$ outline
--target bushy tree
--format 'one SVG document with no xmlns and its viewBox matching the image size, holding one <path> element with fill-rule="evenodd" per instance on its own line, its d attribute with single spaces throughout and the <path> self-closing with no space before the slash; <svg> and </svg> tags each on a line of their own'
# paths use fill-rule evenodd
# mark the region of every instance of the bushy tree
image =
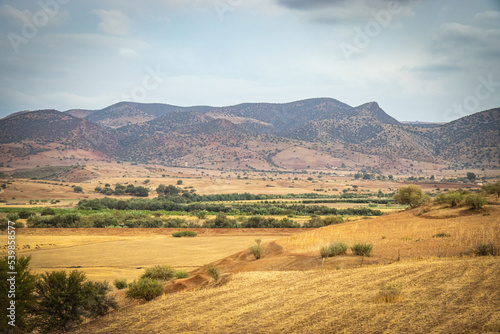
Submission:
<svg viewBox="0 0 500 334">
<path fill-rule="evenodd" d="M 472 172 L 467 172 L 466 176 L 468 180 L 472 182 L 475 181 L 476 177 L 476 174 Z"/>
<path fill-rule="evenodd" d="M 42 333 L 52 333 L 56 331 L 68 331 L 70 328 L 83 322 L 85 318 L 93 318 L 97 316 L 105 314 L 111 307 L 116 309 L 116 304 L 112 298 L 107 297 L 107 293 L 110 289 L 108 283 L 102 283 L 88 282 L 84 273 L 74 270 L 68 274 L 64 271 L 47 272 L 41 275 L 35 286 L 35 293 L 37 294 L 38 302 L 35 312 L 36 316 L 36 321 Z"/>
<path fill-rule="evenodd" d="M 475 193 L 477 194 L 471 194 L 466 196 L 465 199 L 465 204 L 475 210 L 481 209 L 487 202 L 487 198 L 484 195 Z"/>
<path fill-rule="evenodd" d="M 13 320 L 8 317 L 10 313 L 9 308 L 12 300 L 15 300 L 15 327 L 20 332 L 24 331 L 29 332 L 33 327 L 32 319 L 30 316 L 34 310 L 36 301 L 36 297 L 34 293 L 35 289 L 36 276 L 32 274 L 29 268 L 31 257 L 18 257 L 15 263 L 7 257 L 2 257 L 0 260 L 0 306 L 3 312 L 7 313 L 0 322 L 0 332 L 5 333 L 14 328 L 7 322 Z M 6 274 L 9 272 L 16 272 L 15 279 L 15 291 L 14 296 L 10 291 L 11 275 Z"/>
<path fill-rule="evenodd" d="M 498 181 L 494 182 L 485 184 L 482 186 L 482 190 L 489 194 L 495 194 L 499 196 L 500 196 L 500 181 Z"/>
<path fill-rule="evenodd" d="M 157 280 L 149 278 L 142 278 L 130 284 L 128 289 L 126 293 L 126 298 L 145 300 L 143 301 L 148 301 L 152 300 L 163 293 L 163 283 Z"/>
<path fill-rule="evenodd" d="M 454 207 L 458 206 L 462 203 L 467 192 L 456 190 L 458 191 L 451 191 L 444 193 L 438 194 L 436 198 L 436 202 L 442 204 L 448 204 L 452 207 Z"/>
<path fill-rule="evenodd" d="M 408 205 L 412 208 L 419 206 L 426 201 L 426 197 L 423 192 L 421 188 L 417 186 L 412 184 L 412 185 L 401 187 L 397 193 L 393 196 L 394 202 L 399 204 Z"/>
</svg>

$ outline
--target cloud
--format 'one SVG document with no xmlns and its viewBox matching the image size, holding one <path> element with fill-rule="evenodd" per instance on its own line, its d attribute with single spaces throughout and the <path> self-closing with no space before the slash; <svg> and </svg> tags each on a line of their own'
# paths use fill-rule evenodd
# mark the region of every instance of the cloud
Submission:
<svg viewBox="0 0 500 334">
<path fill-rule="evenodd" d="M 442 25 L 437 35 L 431 42 L 430 51 L 437 54 L 446 54 L 460 62 L 467 62 L 474 67 L 474 64 L 490 65 L 497 62 L 498 57 L 500 57 L 500 46 L 497 41 L 500 40 L 500 29 L 485 29 L 469 25 L 458 23 L 447 23 Z"/>
<path fill-rule="evenodd" d="M 99 29 L 106 34 L 115 35 L 128 35 L 132 21 L 129 17 L 122 12 L 118 10 L 107 10 L 101 9 L 94 12 L 100 17 L 102 21 L 98 26 Z"/>
<path fill-rule="evenodd" d="M 39 28 L 43 26 L 59 26 L 69 20 L 70 16 L 68 12 L 58 7 L 55 9 L 45 10 L 40 7 L 38 10 L 34 11 L 24 10 L 22 11 L 10 5 L 6 4 L 0 7 L 0 15 L 7 17 L 9 19 L 10 23 L 17 27 L 21 27 L 27 24 L 35 26 Z"/>
<path fill-rule="evenodd" d="M 119 51 L 119 55 L 125 57 L 134 58 L 138 56 L 138 52 L 136 50 L 129 48 L 121 48 Z"/>
<path fill-rule="evenodd" d="M 476 21 L 491 20 L 496 20 L 497 24 L 499 19 L 500 21 L 500 11 L 483 11 L 485 12 L 478 13 L 472 18 Z"/>
<path fill-rule="evenodd" d="M 309 21 L 325 24 L 335 24 L 345 22 L 373 20 L 374 13 L 382 11 L 388 11 L 392 14 L 399 14 L 408 15 L 413 14 L 411 7 L 419 0 L 402 0 L 398 1 L 380 0 L 315 0 L 311 1 L 293 0 L 277 0 L 278 4 L 286 8 L 299 11 L 303 13 Z"/>
<path fill-rule="evenodd" d="M 345 0 L 310 0 L 306 1 L 302 0 L 278 0 L 278 3 L 286 7 L 293 9 L 304 10 L 308 10 L 320 8 L 325 7 L 330 7 L 338 5 L 338 4 L 348 2 Z"/>
</svg>

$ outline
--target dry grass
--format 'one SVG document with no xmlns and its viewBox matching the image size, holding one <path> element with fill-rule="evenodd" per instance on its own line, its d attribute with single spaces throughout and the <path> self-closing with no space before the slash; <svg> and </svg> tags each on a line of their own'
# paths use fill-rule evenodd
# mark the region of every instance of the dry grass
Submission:
<svg viewBox="0 0 500 334">
<path fill-rule="evenodd" d="M 288 252 L 293 254 L 318 255 L 321 247 L 333 241 L 342 241 L 351 245 L 357 242 L 367 242 L 375 245 L 371 256 L 382 262 L 390 262 L 398 259 L 398 249 L 401 258 L 437 256 L 451 256 L 470 253 L 473 247 L 482 242 L 500 244 L 500 209 L 494 205 L 488 208 L 490 215 L 484 216 L 481 212 L 454 218 L 433 219 L 419 215 L 419 210 L 413 210 L 379 217 L 375 219 L 359 220 L 342 224 L 330 226 L 281 239 L 277 242 Z M 439 233 L 448 233 L 451 237 L 441 238 L 432 238 Z M 435 215 L 439 215 L 439 210 L 433 211 Z"/>
<path fill-rule="evenodd" d="M 121 310 L 80 328 L 78 333 L 383 333 L 476 333 L 498 329 L 500 314 L 500 291 L 498 284 L 500 273 L 500 258 L 485 258 L 417 260 L 402 262 L 387 266 L 376 266 L 337 271 L 249 272 L 235 274 L 230 282 L 224 286 L 162 296 L 153 302 Z M 403 298 L 397 303 L 373 303 L 381 287 L 398 281 L 402 287 Z"/>
<path fill-rule="evenodd" d="M 300 232 L 294 229 L 272 230 L 251 230 L 241 229 L 232 231 L 225 229 L 200 229 L 199 234 L 196 238 L 172 238 L 172 229 L 23 229 L 18 232 L 17 240 L 21 255 L 32 255 L 31 267 L 35 273 L 54 270 L 70 270 L 77 268 L 85 272 L 90 279 L 112 281 L 117 278 L 135 279 L 143 273 L 145 267 L 161 264 L 168 264 L 179 270 L 185 270 L 189 271 L 242 250 L 253 244 L 256 238 L 260 238 L 265 242 L 269 242 L 288 234 Z M 30 250 L 26 249 L 24 245 L 30 245 Z"/>
</svg>

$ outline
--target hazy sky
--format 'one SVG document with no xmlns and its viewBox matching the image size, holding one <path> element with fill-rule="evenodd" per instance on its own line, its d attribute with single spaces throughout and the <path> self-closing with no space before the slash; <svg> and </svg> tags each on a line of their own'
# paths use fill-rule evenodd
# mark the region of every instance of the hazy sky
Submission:
<svg viewBox="0 0 500 334">
<path fill-rule="evenodd" d="M 63 111 L 74 108 L 99 109 L 120 101 L 155 102 L 186 106 L 197 105 L 225 106 L 245 102 L 286 102 L 315 97 L 331 97 L 353 106 L 375 100 L 389 114 L 399 120 L 448 121 L 479 111 L 500 106 L 500 0 L 428 0 L 412 1 L 362 0 L 107 0 L 4 0 L 0 2 L 0 117 L 22 110 L 55 109 Z"/>
</svg>

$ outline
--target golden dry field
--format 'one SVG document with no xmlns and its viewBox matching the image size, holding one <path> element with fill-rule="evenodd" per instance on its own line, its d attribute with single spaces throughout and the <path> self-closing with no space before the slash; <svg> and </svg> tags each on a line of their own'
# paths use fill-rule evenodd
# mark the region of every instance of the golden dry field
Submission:
<svg viewBox="0 0 500 334">
<path fill-rule="evenodd" d="M 313 333 L 494 333 L 500 331 L 500 292 L 498 278 L 500 274 L 500 259 L 496 257 L 481 258 L 454 258 L 405 261 L 386 266 L 372 266 L 345 270 L 260 272 L 234 273 L 230 282 L 223 286 L 205 288 L 200 290 L 168 294 L 148 303 L 119 310 L 78 329 L 74 333 Z M 401 287 L 400 301 L 395 303 L 375 303 L 380 291 L 385 285 L 396 285 Z"/>
<path fill-rule="evenodd" d="M 204 267 L 190 272 L 192 277 L 175 282 L 165 291 L 183 291 L 166 294 L 149 303 L 141 304 L 126 303 L 124 308 L 78 328 L 75 333 L 495 333 L 500 331 L 500 258 L 491 256 L 475 257 L 472 248 L 480 243 L 491 243 L 497 246 L 500 241 L 500 211 L 496 199 L 491 200 L 483 212 L 441 207 L 418 208 L 371 219 L 330 226 L 284 237 L 264 244 L 266 250 L 261 260 L 256 260 L 247 249 L 214 262 L 223 271 L 223 278 L 217 284 L 207 275 Z M 328 258 L 323 270 L 318 250 L 320 246 L 332 241 L 343 241 L 350 244 L 361 241 L 373 243 L 374 250 L 361 267 L 361 257 L 350 254 Z M 439 233 L 450 235 L 443 237 L 433 237 Z"/>
<path fill-rule="evenodd" d="M 18 229 L 16 241 L 19 247 L 18 256 L 32 256 L 31 267 L 34 272 L 39 273 L 56 270 L 70 270 L 77 269 L 85 272 L 88 278 L 92 280 L 106 280 L 110 282 L 118 278 L 124 278 L 130 281 L 137 278 L 144 272 L 144 268 L 160 264 L 168 264 L 179 270 L 185 270 L 190 271 L 206 264 L 240 251 L 253 244 L 255 239 L 259 238 L 264 242 L 269 242 L 281 237 L 301 232 L 297 229 L 189 229 L 197 232 L 198 236 L 194 238 L 174 238 L 171 234 L 180 229 L 146 229 L 142 228 L 126 229 L 104 229 L 100 228 L 86 229 Z M 2 244 L 6 245 L 6 235 L 2 235 L 5 240 Z M 1 249 L 4 254 L 6 249 Z"/>
</svg>

